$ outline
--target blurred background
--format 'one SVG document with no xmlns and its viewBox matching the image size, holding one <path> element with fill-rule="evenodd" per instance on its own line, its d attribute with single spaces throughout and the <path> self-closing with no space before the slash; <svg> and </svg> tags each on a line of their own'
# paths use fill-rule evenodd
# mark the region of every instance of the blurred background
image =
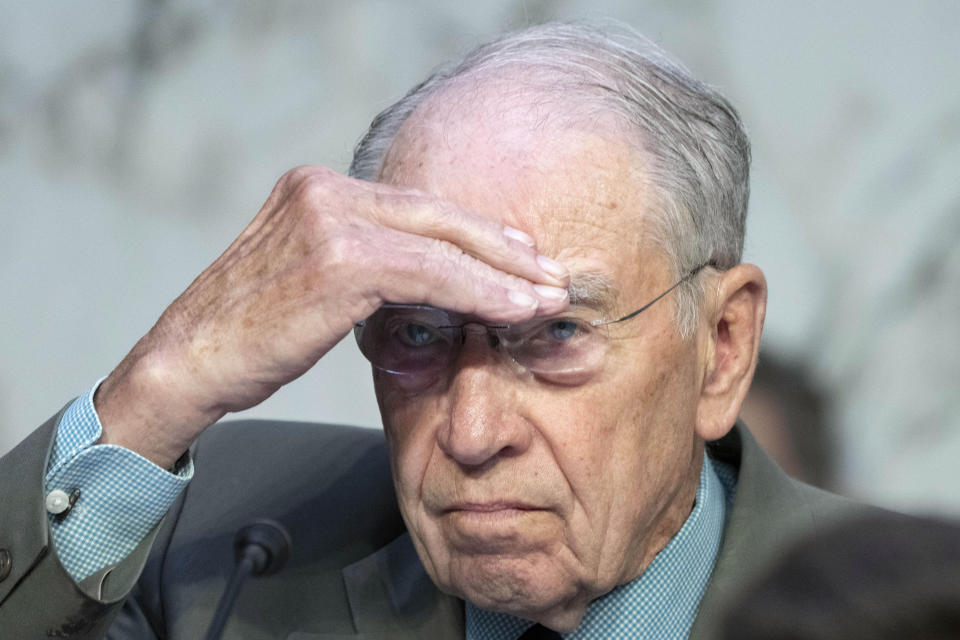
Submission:
<svg viewBox="0 0 960 640">
<path fill-rule="evenodd" d="M 792 471 L 826 487 L 908 511 L 960 514 L 960 42 L 960 2 L 659 0 L 488 0 L 484 2 L 380 1 L 232 3 L 209 0 L 22 3 L 2 0 L 0 28 L 0 455 L 115 365 L 175 296 L 227 246 L 258 210 L 279 175 L 297 164 L 317 162 L 345 172 L 354 145 L 373 116 L 444 61 L 505 30 L 552 19 L 611 16 L 626 21 L 677 55 L 700 77 L 721 88 L 743 114 L 754 143 L 754 179 L 745 259 L 761 265 L 769 279 L 770 297 L 759 382 L 743 415 L 753 425 Z M 349 339 L 309 372 L 248 415 L 380 426 L 368 368 Z"/>
</svg>

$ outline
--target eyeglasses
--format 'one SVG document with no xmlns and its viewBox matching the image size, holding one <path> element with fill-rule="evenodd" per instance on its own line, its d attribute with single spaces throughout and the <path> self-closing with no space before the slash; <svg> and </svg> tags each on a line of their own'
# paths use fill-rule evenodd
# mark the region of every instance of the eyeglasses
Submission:
<svg viewBox="0 0 960 640">
<path fill-rule="evenodd" d="M 355 326 L 355 336 L 361 352 L 375 367 L 388 373 L 435 378 L 456 360 L 469 334 L 485 336 L 490 347 L 502 350 L 521 368 L 557 383 L 576 384 L 600 369 L 608 346 L 608 327 L 630 320 L 649 308 L 684 282 L 696 276 L 707 264 L 703 264 L 688 273 L 668 289 L 640 308 L 616 320 L 605 320 L 597 309 L 573 307 L 561 314 L 511 325 L 487 325 L 469 316 L 429 306 L 400 304 L 385 304 L 372 315 Z"/>
</svg>

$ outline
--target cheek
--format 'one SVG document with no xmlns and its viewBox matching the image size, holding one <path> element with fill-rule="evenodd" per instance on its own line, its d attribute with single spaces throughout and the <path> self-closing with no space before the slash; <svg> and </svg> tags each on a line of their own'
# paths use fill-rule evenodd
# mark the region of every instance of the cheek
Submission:
<svg viewBox="0 0 960 640">
<path fill-rule="evenodd" d="M 381 372 L 374 372 L 374 383 L 383 425 L 390 452 L 391 466 L 398 497 L 404 510 L 411 508 L 413 503 L 419 499 L 423 478 L 434 452 L 435 434 L 442 414 L 438 396 L 412 394 L 406 385 L 398 384 L 397 377 Z"/>
<path fill-rule="evenodd" d="M 636 506 L 644 501 L 636 499 L 663 484 L 685 462 L 692 439 L 696 406 L 694 389 L 695 367 L 690 366 L 687 344 L 668 343 L 658 336 L 659 345 L 645 344 L 643 351 L 648 362 L 675 362 L 675 367 L 645 367 L 636 357 L 637 349 L 613 354 L 605 374 L 587 387 L 563 391 L 541 406 L 535 421 L 550 428 L 550 445 L 563 472 L 581 499 L 584 508 L 599 517 L 602 511 L 628 512 L 621 503 L 632 500 Z"/>
<path fill-rule="evenodd" d="M 624 429 L 622 420 L 624 397 L 621 389 L 611 384 L 612 380 L 602 378 L 582 387 L 542 387 L 524 406 L 525 418 L 537 427 L 545 449 L 542 455 L 549 458 L 549 463 L 541 458 L 541 464 L 554 466 L 577 506 L 569 515 L 580 523 L 574 527 L 588 526 L 592 530 L 598 519 L 605 520 L 623 463 L 618 457 L 624 453 L 619 440 Z M 591 523 L 587 525 L 580 518 L 584 518 Z"/>
<path fill-rule="evenodd" d="M 620 469 L 631 469 L 632 478 L 623 476 L 624 488 L 632 487 L 634 502 L 619 505 L 618 510 L 644 521 L 661 512 L 690 472 L 690 461 L 694 455 L 696 403 L 696 366 L 695 349 L 677 340 L 660 340 L 661 349 L 648 349 L 653 362 L 672 362 L 670 367 L 650 367 L 625 380 L 627 386 L 620 392 L 632 395 L 630 402 L 624 404 L 618 421 L 626 427 L 616 437 L 617 447 L 610 455 L 617 457 Z M 631 492 L 624 489 L 618 498 L 621 503 L 629 499 Z M 654 526 L 654 521 L 648 521 L 646 526 Z"/>
<path fill-rule="evenodd" d="M 643 401 L 663 429 L 670 433 L 680 432 L 686 435 L 692 435 L 695 423 L 700 386 L 697 379 L 698 371 L 698 354 L 695 341 L 682 342 L 678 336 L 673 336 L 669 349 L 664 351 L 661 357 L 673 364 L 667 368 L 659 368 L 656 375 L 649 384 L 649 390 Z"/>
</svg>

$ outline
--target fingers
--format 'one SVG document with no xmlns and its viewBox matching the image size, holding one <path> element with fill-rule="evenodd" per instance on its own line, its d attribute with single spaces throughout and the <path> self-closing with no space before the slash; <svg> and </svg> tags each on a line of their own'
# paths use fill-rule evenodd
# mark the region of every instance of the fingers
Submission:
<svg viewBox="0 0 960 640">
<path fill-rule="evenodd" d="M 537 315 L 547 315 L 562 312 L 569 304 L 566 288 L 534 283 L 522 277 L 507 273 L 461 250 L 451 243 L 439 240 L 425 241 L 424 237 L 405 233 L 393 233 L 390 237 L 390 251 L 384 255 L 383 267 L 378 267 L 380 274 L 378 296 L 383 302 L 420 303 L 477 316 L 489 322 L 520 322 Z"/>
<path fill-rule="evenodd" d="M 379 223 L 404 232 L 441 240 L 457 247 L 465 253 L 497 269 L 528 280 L 533 283 L 565 288 L 569 281 L 569 274 L 563 266 L 546 256 L 538 255 L 532 238 L 521 230 L 506 226 L 496 220 L 476 214 L 443 200 L 415 191 L 401 191 L 382 185 L 377 185 L 381 190 L 377 192 L 375 214 Z"/>
<path fill-rule="evenodd" d="M 447 201 L 419 191 L 352 179 L 322 167 L 299 167 L 282 176 L 265 208 L 308 212 L 308 235 L 319 242 L 318 253 L 322 254 L 325 274 L 338 270 L 340 284 L 329 283 L 349 297 L 347 290 L 356 291 L 364 304 L 357 307 L 358 312 L 377 301 L 426 303 L 480 316 L 490 321 L 515 321 L 539 314 L 559 312 L 566 307 L 569 274 L 561 264 L 537 253 L 532 237 L 493 218 L 479 215 Z M 258 232 L 273 225 L 269 215 L 257 218 Z"/>
</svg>

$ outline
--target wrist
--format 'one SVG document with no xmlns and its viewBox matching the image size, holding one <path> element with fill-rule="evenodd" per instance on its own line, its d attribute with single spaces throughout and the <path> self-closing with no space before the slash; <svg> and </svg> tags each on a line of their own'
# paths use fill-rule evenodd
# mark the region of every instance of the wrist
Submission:
<svg viewBox="0 0 960 640">
<path fill-rule="evenodd" d="M 93 399 L 102 427 L 102 432 L 98 444 L 114 444 L 131 450 L 165 469 L 171 469 L 203 430 L 221 417 L 224 413 L 201 407 L 191 401 L 191 393 L 185 389 L 183 372 L 167 366 L 159 357 L 138 355 L 136 347 L 98 388 Z"/>
</svg>

